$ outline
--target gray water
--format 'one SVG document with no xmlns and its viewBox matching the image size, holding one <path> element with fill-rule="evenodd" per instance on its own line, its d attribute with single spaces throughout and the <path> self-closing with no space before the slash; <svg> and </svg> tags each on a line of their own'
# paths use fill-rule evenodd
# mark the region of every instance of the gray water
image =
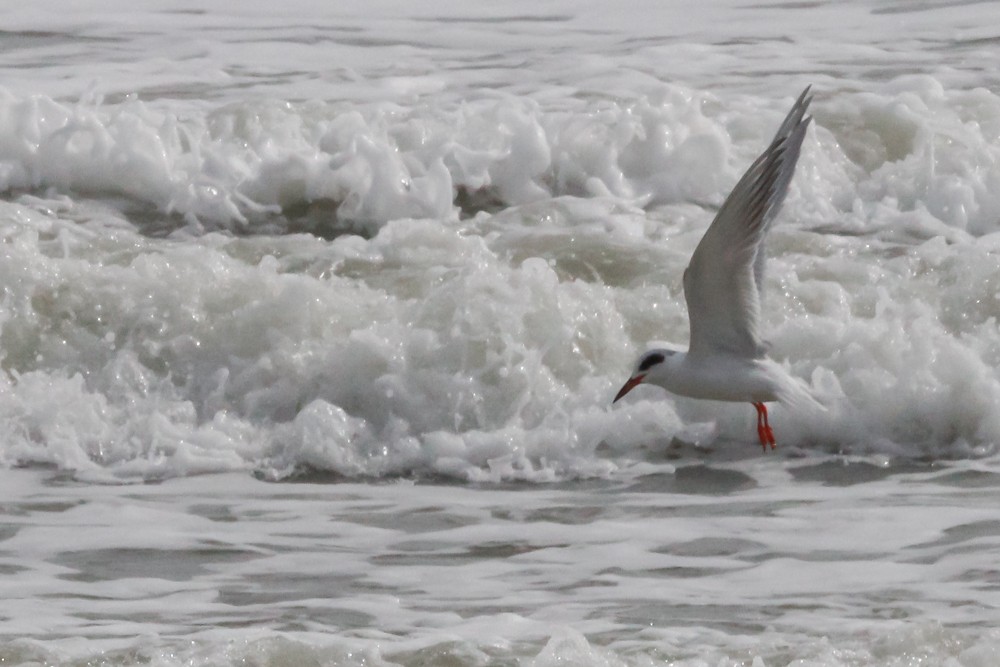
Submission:
<svg viewBox="0 0 1000 667">
<path fill-rule="evenodd" d="M 0 8 L 0 593 L 0 664 L 31 665 L 723 666 L 996 665 L 1000 458 L 1000 107 L 996 43 L 1000 4 L 951 2 L 663 3 L 395 3 L 133 3 L 72 1 Z M 773 358 L 822 398 L 825 414 L 771 406 L 778 450 L 760 453 L 751 406 L 694 401 L 643 386 L 611 406 L 637 355 L 652 341 L 687 344 L 687 317 L 680 279 L 691 253 L 729 189 L 766 144 L 795 98 L 811 83 L 814 117 L 788 198 L 769 238 L 764 323 Z"/>
</svg>

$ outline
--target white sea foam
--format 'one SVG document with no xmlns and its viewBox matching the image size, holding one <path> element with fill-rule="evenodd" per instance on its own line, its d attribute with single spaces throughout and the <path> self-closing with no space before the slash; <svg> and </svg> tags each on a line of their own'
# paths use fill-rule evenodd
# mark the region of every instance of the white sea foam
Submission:
<svg viewBox="0 0 1000 667">
<path fill-rule="evenodd" d="M 301 226 L 328 234 L 343 231 L 374 232 L 390 220 L 412 218 L 457 219 L 458 203 L 512 206 L 564 195 L 611 198 L 643 205 L 717 201 L 761 145 L 781 111 L 770 101 L 765 109 L 730 104 L 706 94 L 663 84 L 655 95 L 575 104 L 572 110 L 550 109 L 536 102 L 503 95 L 440 107 L 337 103 L 234 103 L 205 111 L 164 104 L 59 102 L 43 96 L 19 97 L 7 92 L 0 99 L 0 186 L 5 190 L 57 189 L 102 197 L 121 197 L 164 214 L 176 214 L 199 230 L 202 226 L 249 230 Z M 866 232 L 888 228 L 897 235 L 954 237 L 964 231 L 980 236 L 999 230 L 997 136 L 1000 131 L 1000 98 L 985 90 L 947 92 L 931 77 L 905 77 L 879 93 L 842 93 L 816 104 L 817 123 L 796 182 L 805 201 L 798 217 Z"/>
<path fill-rule="evenodd" d="M 607 401 L 638 348 L 654 337 L 684 343 L 687 322 L 678 278 L 713 210 L 686 202 L 718 201 L 781 115 L 772 101 L 752 116 L 722 109 L 718 101 L 677 89 L 656 103 L 643 99 L 565 113 L 503 97 L 449 111 L 356 109 L 231 106 L 187 119 L 136 103 L 88 106 L 6 96 L 7 187 L 50 190 L 4 205 L 5 367 L 6 459 L 129 476 L 155 476 L 249 468 L 280 476 L 306 465 L 351 476 L 426 471 L 477 479 L 598 475 L 705 422 L 699 442 L 746 440 L 748 410 L 670 399 L 649 389 L 612 411 Z M 999 272 L 992 239 L 999 213 L 991 184 L 997 173 L 987 128 L 1000 115 L 1000 99 L 984 91 L 946 93 L 926 78 L 898 80 L 891 91 L 821 98 L 793 191 L 772 236 L 767 315 L 775 356 L 827 397 L 827 416 L 778 413 L 778 431 L 784 445 L 821 450 L 894 453 L 907 457 L 990 453 L 999 438 L 996 314 Z M 199 232 L 208 223 L 264 231 L 313 225 L 319 231 L 366 230 L 367 237 L 345 234 L 330 242 L 302 235 L 232 237 Z M 461 218 L 451 194 L 462 190 L 504 210 Z M 116 211 L 139 205 L 160 208 L 131 220 Z M 141 232 L 175 228 L 168 241 Z M 86 193 L 84 198 L 55 197 L 52 189 Z M 186 222 L 163 223 L 169 211 L 183 213 Z"/>
</svg>

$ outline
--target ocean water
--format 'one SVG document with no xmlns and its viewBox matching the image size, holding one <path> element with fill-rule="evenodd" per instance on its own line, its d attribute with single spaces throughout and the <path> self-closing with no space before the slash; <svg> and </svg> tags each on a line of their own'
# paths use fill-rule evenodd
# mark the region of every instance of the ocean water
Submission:
<svg viewBox="0 0 1000 667">
<path fill-rule="evenodd" d="M 875 0 L 832 2 L 547 2 L 205 2 L 52 0 L 0 10 L 0 665 L 589 667 L 992 666 L 1000 664 L 1000 7 L 990 2 Z M 771 235 L 764 319 L 774 358 L 811 387 L 828 411 L 811 415 L 773 406 L 777 452 L 760 453 L 752 407 L 688 400 L 645 386 L 610 406 L 638 354 L 653 340 L 685 345 L 688 330 L 680 275 L 715 210 L 809 83 L 816 94 L 797 175 Z"/>
</svg>

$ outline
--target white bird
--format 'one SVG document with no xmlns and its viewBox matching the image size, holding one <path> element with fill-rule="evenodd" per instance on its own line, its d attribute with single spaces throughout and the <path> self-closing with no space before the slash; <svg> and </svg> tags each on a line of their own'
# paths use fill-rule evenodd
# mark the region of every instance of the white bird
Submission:
<svg viewBox="0 0 1000 667">
<path fill-rule="evenodd" d="M 612 401 L 616 402 L 641 383 L 656 385 L 680 395 L 702 399 L 752 403 L 756 409 L 758 436 L 763 450 L 777 446 L 765 403 L 776 400 L 783 403 L 819 405 L 805 387 L 765 356 L 768 348 L 760 333 L 761 294 L 765 264 L 764 239 L 784 199 L 795 170 L 803 139 L 811 117 L 804 115 L 811 100 L 807 86 L 783 122 L 770 145 L 750 167 L 727 198 L 695 250 L 682 278 L 690 323 L 690 343 L 687 353 L 668 349 L 651 349 L 641 356 L 632 375 Z"/>
</svg>

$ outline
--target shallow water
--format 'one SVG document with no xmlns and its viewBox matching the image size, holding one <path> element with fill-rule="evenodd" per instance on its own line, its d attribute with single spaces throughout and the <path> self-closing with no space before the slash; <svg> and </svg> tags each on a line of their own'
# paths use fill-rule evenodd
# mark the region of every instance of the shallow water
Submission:
<svg viewBox="0 0 1000 667">
<path fill-rule="evenodd" d="M 814 665 L 992 664 L 1000 649 L 995 623 L 1000 594 L 1000 523 L 995 512 L 1000 490 L 994 462 L 886 465 L 835 458 L 792 461 L 769 457 L 722 465 L 661 465 L 618 479 L 554 484 L 473 485 L 407 481 L 270 483 L 239 474 L 190 477 L 137 486 L 83 484 L 54 472 L 10 471 L 3 473 L 4 632 L 12 637 L 0 654 L 7 663 L 59 663 L 72 657 L 108 664 L 557 664 L 631 665 L 804 664 Z"/>
<path fill-rule="evenodd" d="M 994 665 L 1000 662 L 997 489 L 1000 433 L 1000 106 L 995 5 L 963 2 L 711 3 L 695 11 L 664 2 L 436 4 L 432 7 L 354 1 L 331 7 L 291 0 L 280 4 L 59 2 L 0 10 L 0 467 L 0 660 L 7 664 L 672 665 Z M 778 451 L 761 456 L 749 407 L 691 401 L 644 386 L 609 406 L 639 352 L 654 339 L 685 345 L 688 331 L 680 275 L 715 210 L 807 84 L 814 85 L 813 120 L 784 210 L 771 233 L 764 319 L 774 357 L 822 398 L 826 414 L 773 409 Z"/>
</svg>

